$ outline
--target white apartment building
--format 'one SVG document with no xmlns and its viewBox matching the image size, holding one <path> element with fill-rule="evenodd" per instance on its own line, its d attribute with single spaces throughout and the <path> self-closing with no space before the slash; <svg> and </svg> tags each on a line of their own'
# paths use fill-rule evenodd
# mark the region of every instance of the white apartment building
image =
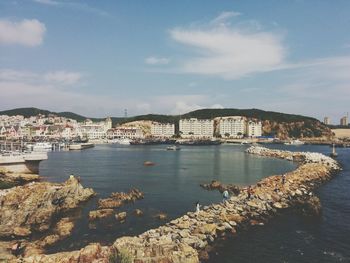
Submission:
<svg viewBox="0 0 350 263">
<path fill-rule="evenodd" d="M 188 119 L 181 119 L 179 122 L 179 130 L 182 137 L 186 138 L 190 137 L 205 138 L 211 138 L 213 137 L 214 129 L 214 121 L 209 119 L 203 119 L 192 118 Z"/>
<path fill-rule="evenodd" d="M 83 137 L 87 137 L 89 139 L 103 139 L 107 137 L 107 131 L 112 128 L 112 122 L 110 118 L 107 118 L 106 121 L 98 123 L 94 123 L 90 120 L 88 118 L 85 122 L 85 124 L 80 126 L 80 130 L 79 135 L 80 133 Z"/>
<path fill-rule="evenodd" d="M 247 131 L 246 135 L 249 137 L 257 137 L 262 136 L 262 123 L 260 121 L 256 121 L 250 120 L 247 123 Z"/>
<path fill-rule="evenodd" d="M 243 137 L 246 133 L 246 118 L 242 116 L 229 116 L 227 117 L 221 117 L 219 120 L 219 134 L 223 137 L 229 137 L 238 138 Z"/>
<path fill-rule="evenodd" d="M 341 118 L 340 121 L 340 125 L 345 126 L 347 126 L 349 123 L 348 118 L 349 117 L 345 116 Z"/>
<path fill-rule="evenodd" d="M 151 135 L 155 137 L 172 137 L 175 133 L 175 125 L 170 123 L 166 123 L 152 122 L 151 127 Z"/>
<path fill-rule="evenodd" d="M 81 133 L 83 137 L 85 137 L 89 139 L 102 139 L 106 137 L 106 132 L 103 126 L 98 124 L 92 124 L 90 125 L 81 125 L 80 129 L 80 133 Z"/>
<path fill-rule="evenodd" d="M 140 128 L 130 127 L 118 127 L 116 128 L 110 129 L 107 131 L 107 135 L 108 139 L 115 139 L 124 138 L 133 139 L 144 138 L 144 135 L 141 129 Z"/>
<path fill-rule="evenodd" d="M 326 125 L 330 125 L 331 123 L 331 121 L 329 117 L 324 117 L 324 124 Z"/>
</svg>

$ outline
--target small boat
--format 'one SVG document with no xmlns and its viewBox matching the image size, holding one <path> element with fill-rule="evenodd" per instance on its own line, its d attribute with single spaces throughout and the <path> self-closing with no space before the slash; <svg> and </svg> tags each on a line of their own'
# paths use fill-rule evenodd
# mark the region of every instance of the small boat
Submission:
<svg viewBox="0 0 350 263">
<path fill-rule="evenodd" d="M 47 142 L 39 142 L 35 143 L 32 147 L 32 150 L 36 152 L 40 152 L 51 151 L 52 149 L 52 144 Z"/>
<path fill-rule="evenodd" d="M 172 145 L 174 146 L 169 146 L 165 149 L 167 150 L 171 150 L 174 151 L 182 149 L 177 145 Z"/>
<path fill-rule="evenodd" d="M 121 138 L 117 139 L 113 139 L 111 142 L 111 143 L 123 145 L 130 145 L 131 140 L 127 138 Z"/>
<path fill-rule="evenodd" d="M 70 145 L 69 146 L 69 150 L 81 150 L 94 147 L 95 145 L 92 143 L 75 143 Z"/>
<path fill-rule="evenodd" d="M 288 142 L 283 143 L 286 145 L 303 145 L 304 143 L 304 142 L 297 139 L 296 140 L 292 140 Z"/>
</svg>

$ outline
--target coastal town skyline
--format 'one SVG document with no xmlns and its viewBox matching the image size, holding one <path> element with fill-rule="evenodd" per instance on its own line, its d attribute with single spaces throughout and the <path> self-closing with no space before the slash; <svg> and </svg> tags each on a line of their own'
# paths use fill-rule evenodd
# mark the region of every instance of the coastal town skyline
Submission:
<svg viewBox="0 0 350 263">
<path fill-rule="evenodd" d="M 257 2 L 220 3 L 192 1 L 188 3 L 163 3 L 155 0 L 147 5 L 127 2 L 121 2 L 34 0 L 22 1 L 6 1 L 0 3 L 0 89 L 2 101 L 0 110 L 31 106 L 56 111 L 70 111 L 90 117 L 123 116 L 125 108 L 130 116 L 152 113 L 179 114 L 202 108 L 254 108 L 317 117 L 321 122 L 326 115 L 332 120 L 338 120 L 348 112 L 347 102 L 350 62 L 349 50 L 350 38 L 346 31 L 350 23 L 347 15 L 350 9 L 350 3 L 341 0 L 335 5 L 330 2 L 302 1 L 289 1 L 282 4 L 277 1 Z"/>
</svg>

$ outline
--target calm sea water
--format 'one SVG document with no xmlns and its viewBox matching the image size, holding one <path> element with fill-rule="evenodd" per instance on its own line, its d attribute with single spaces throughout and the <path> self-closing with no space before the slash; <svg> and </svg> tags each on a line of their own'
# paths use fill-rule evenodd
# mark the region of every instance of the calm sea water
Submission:
<svg viewBox="0 0 350 263">
<path fill-rule="evenodd" d="M 79 248 L 91 242 L 111 243 L 118 237 L 126 235 L 135 235 L 165 223 L 153 217 L 160 212 L 168 214 L 168 221 L 194 209 L 194 204 L 197 200 L 204 205 L 218 202 L 222 199 L 219 192 L 203 190 L 198 184 L 209 182 L 214 179 L 227 183 L 246 185 L 254 183 L 264 177 L 292 170 L 296 167 L 292 162 L 249 155 L 244 153 L 246 146 L 234 145 L 191 147 L 184 147 L 179 151 L 166 151 L 164 146 L 133 146 L 99 145 L 94 148 L 75 152 L 49 152 L 49 159 L 41 163 L 40 174 L 53 182 L 64 182 L 71 173 L 80 176 L 85 187 L 92 187 L 99 195 L 90 200 L 74 213 L 76 224 L 73 235 L 50 250 L 50 252 Z M 345 262 L 349 261 L 350 235 L 349 223 L 350 216 L 349 193 L 350 179 L 346 176 L 350 168 L 348 149 L 341 149 L 339 159 L 344 165 L 344 171 L 332 181 L 321 188 L 318 192 L 324 207 L 322 220 L 310 222 L 297 215 L 284 215 L 275 219 L 263 227 L 241 233 L 238 237 L 223 242 L 211 256 L 211 262 Z M 129 214 L 125 223 L 119 223 L 113 218 L 93 224 L 89 223 L 87 217 L 90 210 L 96 209 L 97 199 L 109 196 L 112 192 L 127 191 L 133 187 L 138 188 L 146 194 L 144 199 L 117 209 L 116 212 L 125 211 Z M 328 153 L 329 147 L 308 146 L 295 147 L 289 145 L 289 149 L 318 151 Z M 144 217 L 134 217 L 132 211 L 137 208 L 144 211 Z M 143 165 L 144 161 L 156 162 L 155 166 L 147 167 Z M 277 148 L 286 146 L 272 145 Z"/>
<path fill-rule="evenodd" d="M 312 262 L 350 262 L 350 148 L 339 148 L 337 151 L 339 155 L 337 159 L 343 166 L 343 171 L 338 174 L 334 179 L 322 186 L 316 192 L 321 200 L 323 208 L 322 218 L 310 220 L 295 214 L 289 213 L 275 218 L 263 227 L 258 227 L 245 232 L 241 232 L 239 236 L 221 243 L 219 247 L 210 256 L 210 262 L 220 262 L 224 263 L 233 262 L 303 262 L 307 263 Z M 326 146 L 288 146 L 273 145 L 272 148 L 286 148 L 289 150 L 314 151 L 329 154 L 332 148 Z"/>
</svg>

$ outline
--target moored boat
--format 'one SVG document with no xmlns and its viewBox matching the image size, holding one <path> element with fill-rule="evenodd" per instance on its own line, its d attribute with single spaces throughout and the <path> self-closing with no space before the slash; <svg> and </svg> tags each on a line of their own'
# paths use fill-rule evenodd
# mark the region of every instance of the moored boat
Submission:
<svg viewBox="0 0 350 263">
<path fill-rule="evenodd" d="M 283 143 L 286 145 L 301 145 L 306 144 L 304 142 L 297 139 L 293 140 L 291 140 L 291 141 Z"/>
<path fill-rule="evenodd" d="M 173 146 L 169 146 L 165 149 L 171 151 L 176 151 L 182 149 L 177 145 L 171 145 Z"/>
<path fill-rule="evenodd" d="M 81 150 L 94 147 L 95 145 L 92 143 L 77 143 L 69 145 L 69 150 Z"/>
<path fill-rule="evenodd" d="M 52 149 L 52 144 L 48 142 L 38 142 L 32 145 L 32 149 L 31 150 L 35 152 L 40 152 L 51 151 Z"/>
</svg>

